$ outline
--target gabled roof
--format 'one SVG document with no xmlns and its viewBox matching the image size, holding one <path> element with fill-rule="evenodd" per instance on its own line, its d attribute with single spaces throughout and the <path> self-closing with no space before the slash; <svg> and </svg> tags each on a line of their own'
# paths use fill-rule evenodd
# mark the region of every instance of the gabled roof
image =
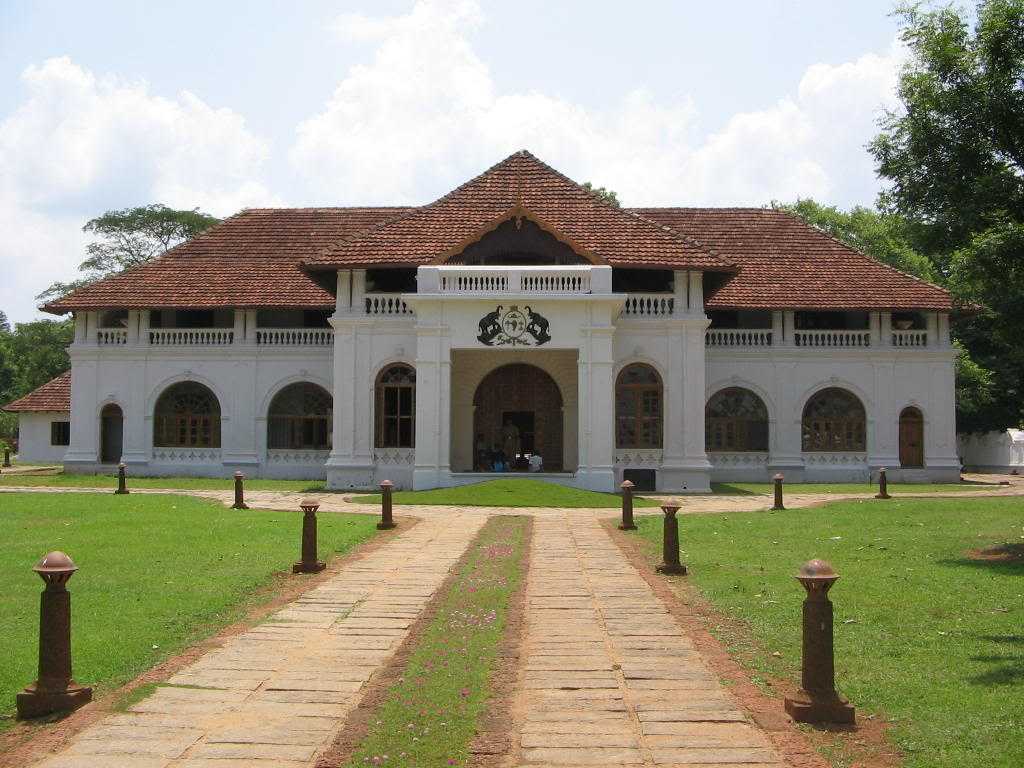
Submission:
<svg viewBox="0 0 1024 768">
<path fill-rule="evenodd" d="M 406 208 L 362 208 L 247 209 L 223 221 L 192 240 L 175 247 L 152 262 L 94 283 L 42 307 L 47 311 L 57 313 L 78 310 L 125 308 L 129 309 L 242 307 L 247 308 L 327 308 L 335 306 L 334 295 L 300 267 L 302 261 L 322 251 L 330 244 L 406 212 Z"/>
<path fill-rule="evenodd" d="M 949 310 L 953 308 L 952 298 L 946 290 L 884 264 L 816 229 L 788 211 L 761 208 L 643 208 L 634 210 L 644 216 L 686 233 L 739 265 L 739 272 L 724 282 L 705 298 L 708 309 L 730 309 L 887 310 L 894 309 Z"/>
<path fill-rule="evenodd" d="M 69 412 L 71 395 L 71 372 L 69 371 L 60 375 L 19 399 L 12 402 L 3 407 L 2 410 L 10 412 Z"/>
<path fill-rule="evenodd" d="M 332 269 L 348 267 L 420 265 L 439 262 L 453 256 L 510 217 L 528 217 L 593 262 L 623 267 L 653 267 L 724 271 L 732 270 L 733 264 L 685 236 L 638 213 L 611 206 L 524 150 L 516 153 L 441 198 L 331 246 L 304 263 L 309 269 Z"/>
</svg>

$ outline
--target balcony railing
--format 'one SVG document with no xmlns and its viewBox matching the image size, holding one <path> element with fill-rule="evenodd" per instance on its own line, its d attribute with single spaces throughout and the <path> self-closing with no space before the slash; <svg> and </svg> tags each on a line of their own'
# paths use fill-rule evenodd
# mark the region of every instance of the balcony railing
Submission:
<svg viewBox="0 0 1024 768">
<path fill-rule="evenodd" d="M 229 345 L 234 342 L 234 329 L 210 328 L 182 329 L 176 328 L 167 328 L 165 329 L 150 329 L 149 334 L 150 344 L 156 346 L 214 346 Z"/>
<path fill-rule="evenodd" d="M 772 331 L 768 329 L 709 329 L 706 333 L 706 346 L 713 347 L 766 347 L 772 345 Z"/>
<path fill-rule="evenodd" d="M 892 345 L 895 347 L 901 347 L 918 348 L 927 346 L 927 336 L 928 334 L 926 330 L 897 330 L 892 333 Z"/>
<path fill-rule="evenodd" d="M 419 292 L 426 294 L 492 295 L 497 294 L 563 295 L 611 294 L 611 268 L 603 265 L 498 267 L 484 266 L 442 266 L 420 266 L 418 273 Z"/>
<path fill-rule="evenodd" d="M 256 341 L 258 345 L 273 346 L 330 346 L 333 342 L 333 330 L 329 328 L 257 328 L 256 333 Z"/>
<path fill-rule="evenodd" d="M 871 346 L 871 331 L 867 330 L 798 330 L 793 333 L 796 346 L 801 347 L 831 348 L 850 347 L 858 347 L 862 348 Z"/>
<path fill-rule="evenodd" d="M 97 344 L 102 345 L 111 345 L 118 346 L 127 344 L 128 338 L 127 329 L 97 329 Z"/>
<path fill-rule="evenodd" d="M 369 294 L 365 296 L 365 311 L 367 315 L 382 316 L 411 316 L 415 314 L 398 293 L 382 293 L 380 294 Z"/>
<path fill-rule="evenodd" d="M 640 318 L 659 318 L 671 316 L 674 311 L 674 298 L 672 294 L 627 294 L 622 313 L 623 317 Z"/>
</svg>

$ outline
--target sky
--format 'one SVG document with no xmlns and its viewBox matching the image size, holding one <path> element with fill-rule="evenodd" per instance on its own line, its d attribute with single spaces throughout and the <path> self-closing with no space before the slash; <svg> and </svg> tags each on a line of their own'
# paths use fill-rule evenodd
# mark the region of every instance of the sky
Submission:
<svg viewBox="0 0 1024 768">
<path fill-rule="evenodd" d="M 88 242 L 81 225 L 107 210 L 155 202 L 227 216 L 245 207 L 321 205 L 425 204 L 523 147 L 572 178 L 615 189 L 624 205 L 759 205 L 808 197 L 843 207 L 872 204 L 880 188 L 866 147 L 884 110 L 896 108 L 895 83 L 904 58 L 891 2 L 768 0 L 758 2 L 551 0 L 378 0 L 374 2 L 177 0 L 170 2 L 0 0 L 0 308 L 16 323 L 41 317 L 34 297 L 54 281 L 71 279 Z"/>
</svg>

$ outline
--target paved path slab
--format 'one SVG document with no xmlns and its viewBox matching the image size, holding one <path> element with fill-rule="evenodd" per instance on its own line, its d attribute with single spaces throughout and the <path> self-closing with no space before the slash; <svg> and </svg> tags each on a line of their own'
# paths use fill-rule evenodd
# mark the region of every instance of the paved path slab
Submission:
<svg viewBox="0 0 1024 768">
<path fill-rule="evenodd" d="M 41 761 L 40 768 L 307 768 L 331 741 L 359 697 L 362 686 L 402 643 L 413 623 L 485 521 L 484 516 L 455 514 L 446 519 L 436 517 L 420 522 L 292 602 L 254 628 L 227 641 L 169 679 L 166 684 L 124 713 L 113 714 L 79 734 L 64 751 Z"/>
<path fill-rule="evenodd" d="M 750 768 L 783 768 L 784 763 L 763 732 L 749 720 L 704 664 L 687 635 L 596 519 L 566 510 L 561 516 L 541 516 L 535 522 L 527 589 L 526 632 L 516 696 L 515 751 L 508 764 L 532 768 L 536 766 L 746 766 Z"/>
</svg>

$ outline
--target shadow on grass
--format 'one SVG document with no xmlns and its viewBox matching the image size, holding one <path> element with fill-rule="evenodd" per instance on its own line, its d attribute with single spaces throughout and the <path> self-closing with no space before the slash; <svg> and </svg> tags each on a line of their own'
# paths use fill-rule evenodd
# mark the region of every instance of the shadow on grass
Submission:
<svg viewBox="0 0 1024 768">
<path fill-rule="evenodd" d="M 936 561 L 940 565 L 962 567 L 983 568 L 1000 575 L 1013 576 L 1024 576 L 1024 543 L 1005 543 L 980 549 L 974 549 L 967 552 L 965 557 L 952 559 L 944 559 Z"/>
<path fill-rule="evenodd" d="M 972 676 L 968 681 L 975 685 L 990 686 L 1012 685 L 1024 680 L 1024 654 L 1017 653 L 1010 649 L 1006 649 L 1009 653 L 980 655 L 971 657 L 972 661 L 993 665 L 991 669 L 979 675 Z M 974 637 L 980 641 L 985 641 L 991 644 L 1015 646 L 1024 646 L 1024 635 L 983 635 Z"/>
<path fill-rule="evenodd" d="M 735 495 L 744 496 L 755 495 L 762 496 L 767 495 L 767 492 L 761 492 L 743 488 L 727 483 L 711 483 L 711 489 L 714 494 L 727 495 Z"/>
</svg>

